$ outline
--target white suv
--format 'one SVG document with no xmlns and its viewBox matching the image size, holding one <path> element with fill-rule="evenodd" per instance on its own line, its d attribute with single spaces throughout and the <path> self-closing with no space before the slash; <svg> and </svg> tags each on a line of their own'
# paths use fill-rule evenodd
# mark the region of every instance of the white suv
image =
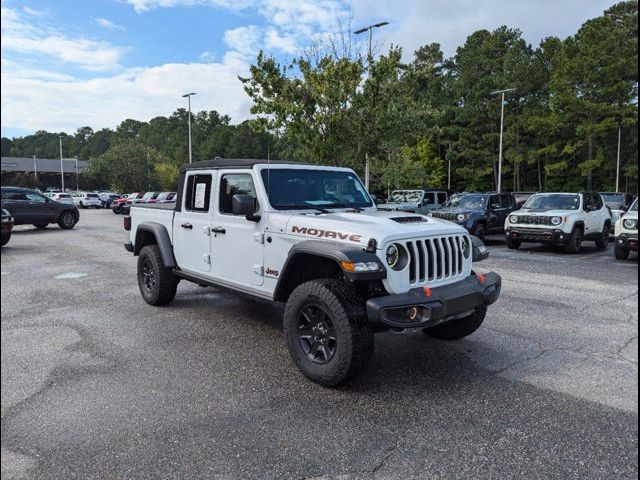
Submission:
<svg viewBox="0 0 640 480">
<path fill-rule="evenodd" d="M 629 256 L 630 251 L 638 251 L 638 200 L 636 199 L 627 213 L 616 222 L 615 257 L 620 260 L 626 260 Z"/>
<path fill-rule="evenodd" d="M 102 203 L 99 194 L 95 193 L 77 192 L 72 194 L 73 200 L 75 205 L 80 208 L 102 208 Z"/>
<path fill-rule="evenodd" d="M 508 249 L 518 249 L 523 242 L 563 245 L 566 253 L 580 253 L 582 248 L 582 242 L 586 240 L 594 241 L 599 249 L 607 249 L 609 240 L 609 236 L 612 226 L 612 220 L 608 209 L 599 193 L 583 192 L 585 193 L 540 193 L 532 196 L 519 211 L 514 212 L 506 219 L 505 228 Z"/>
</svg>

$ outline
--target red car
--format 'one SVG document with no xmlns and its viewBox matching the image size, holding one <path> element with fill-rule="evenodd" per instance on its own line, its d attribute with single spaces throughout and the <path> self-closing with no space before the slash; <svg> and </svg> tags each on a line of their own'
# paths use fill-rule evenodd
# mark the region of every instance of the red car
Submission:
<svg viewBox="0 0 640 480">
<path fill-rule="evenodd" d="M 133 203 L 137 203 L 145 194 L 145 192 L 135 192 L 128 195 L 126 195 L 121 198 L 117 199 L 112 202 L 111 207 L 112 211 L 116 214 L 125 213 L 123 207 L 127 206 Z"/>
</svg>

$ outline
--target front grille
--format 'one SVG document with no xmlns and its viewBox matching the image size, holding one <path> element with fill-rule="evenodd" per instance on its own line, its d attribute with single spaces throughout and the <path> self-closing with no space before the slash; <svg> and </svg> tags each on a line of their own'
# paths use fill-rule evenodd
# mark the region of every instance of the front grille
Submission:
<svg viewBox="0 0 640 480">
<path fill-rule="evenodd" d="M 411 223 L 424 222 L 428 221 L 423 217 L 419 216 L 408 216 L 404 217 L 400 217 L 392 218 L 390 219 L 398 223 Z"/>
<path fill-rule="evenodd" d="M 516 223 L 520 224 L 543 225 L 552 225 L 551 220 L 554 217 L 546 216 L 519 215 L 521 216 L 517 216 L 518 220 Z"/>
<path fill-rule="evenodd" d="M 458 214 L 453 213 L 439 212 L 433 212 L 434 217 L 450 221 L 456 221 L 457 219 Z"/>
<path fill-rule="evenodd" d="M 433 237 L 404 242 L 409 255 L 409 283 L 413 285 L 444 280 L 464 273 L 464 261 L 462 243 L 463 236 L 459 235 L 451 235 L 453 236 Z"/>
</svg>

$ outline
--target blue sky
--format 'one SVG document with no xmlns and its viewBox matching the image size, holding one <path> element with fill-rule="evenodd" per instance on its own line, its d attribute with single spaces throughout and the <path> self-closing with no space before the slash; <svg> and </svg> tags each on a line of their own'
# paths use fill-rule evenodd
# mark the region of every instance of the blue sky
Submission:
<svg viewBox="0 0 640 480">
<path fill-rule="evenodd" d="M 193 110 L 214 109 L 231 116 L 235 123 L 249 118 L 250 103 L 237 79 L 237 75 L 245 75 L 260 48 L 280 58 L 290 58 L 314 40 L 336 30 L 335 18 L 352 16 L 355 27 L 386 19 L 391 25 L 376 32 L 376 40 L 383 49 L 393 43 L 403 46 L 407 59 L 418 46 L 432 42 L 441 42 L 446 54 L 452 55 L 469 33 L 481 28 L 492 29 L 504 24 L 521 29 L 526 39 L 535 45 L 544 37 L 552 35 L 563 37 L 574 33 L 585 20 L 598 15 L 612 4 L 613 0 L 397 0 L 393 2 L 386 0 L 66 0 L 2 0 L 2 47 L 1 128 L 3 136 L 20 136 L 40 129 L 71 132 L 84 124 L 95 128 L 114 127 L 125 118 L 148 120 L 158 115 L 168 115 L 185 102 L 179 96 L 187 91 L 199 92 L 193 100 Z"/>
</svg>

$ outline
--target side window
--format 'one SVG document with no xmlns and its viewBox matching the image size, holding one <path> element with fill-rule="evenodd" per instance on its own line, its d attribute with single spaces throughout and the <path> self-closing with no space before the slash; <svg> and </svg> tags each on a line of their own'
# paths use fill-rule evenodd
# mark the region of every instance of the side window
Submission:
<svg viewBox="0 0 640 480">
<path fill-rule="evenodd" d="M 424 197 L 423 204 L 426 205 L 434 204 L 435 202 L 435 194 L 433 193 L 426 193 Z"/>
<path fill-rule="evenodd" d="M 447 200 L 447 195 L 445 192 L 441 192 L 437 194 L 438 202 L 436 203 L 443 205 L 441 204 L 445 204 Z"/>
<path fill-rule="evenodd" d="M 2 197 L 2 198 L 6 200 L 19 201 L 26 201 L 27 199 L 26 195 L 24 192 L 16 191 L 10 191 L 8 192 L 3 192 Z"/>
<path fill-rule="evenodd" d="M 500 208 L 500 196 L 498 195 L 491 195 L 489 199 L 489 208 L 492 209 L 496 209 Z"/>
<path fill-rule="evenodd" d="M 602 209 L 604 205 L 601 195 L 597 194 L 595 194 L 593 195 L 594 199 L 594 202 L 595 206 L 598 210 Z"/>
<path fill-rule="evenodd" d="M 222 176 L 220 187 L 220 214 L 233 214 L 232 203 L 233 195 L 242 194 L 250 195 L 255 198 L 257 197 L 252 176 L 248 174 L 227 174 Z"/>
<path fill-rule="evenodd" d="M 502 194 L 501 197 L 501 207 L 504 208 L 510 208 L 512 204 L 511 200 L 511 196 L 508 194 Z"/>
<path fill-rule="evenodd" d="M 212 181 L 212 175 L 208 174 L 197 174 L 188 176 L 185 197 L 185 210 L 197 212 L 208 212 L 209 210 Z"/>
<path fill-rule="evenodd" d="M 31 202 L 44 203 L 46 202 L 46 198 L 43 196 L 39 194 L 35 193 L 27 193 L 26 196 L 27 200 Z"/>
<path fill-rule="evenodd" d="M 584 194 L 583 197 L 583 201 L 584 203 L 583 208 L 585 211 L 589 211 L 593 204 L 592 196 L 589 194 Z"/>
</svg>

